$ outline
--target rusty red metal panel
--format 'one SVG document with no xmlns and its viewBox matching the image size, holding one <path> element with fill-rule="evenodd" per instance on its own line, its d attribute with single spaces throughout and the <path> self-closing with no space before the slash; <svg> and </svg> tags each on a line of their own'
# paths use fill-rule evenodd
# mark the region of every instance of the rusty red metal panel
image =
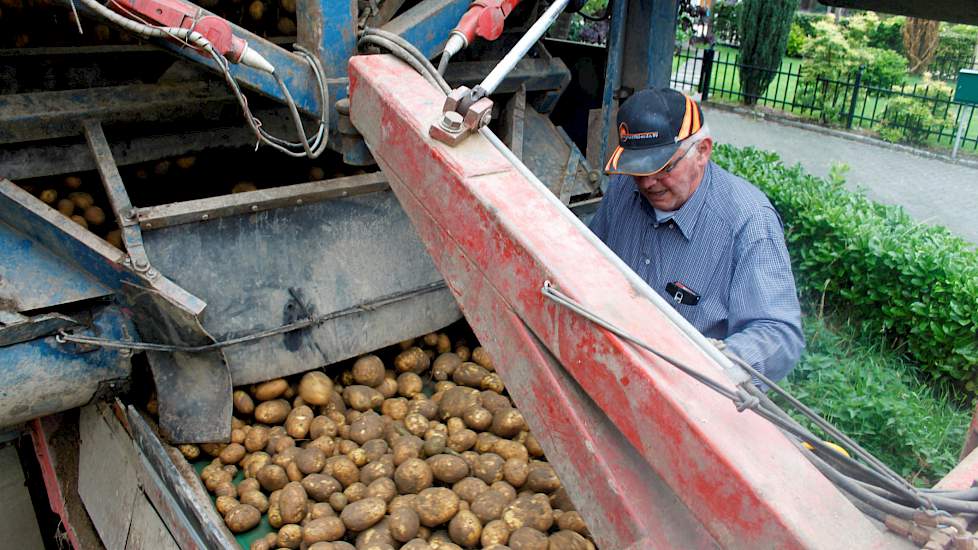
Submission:
<svg viewBox="0 0 978 550">
<path fill-rule="evenodd" d="M 444 97 L 404 64 L 389 56 L 364 56 L 351 59 L 351 115 L 481 341 L 493 354 L 498 370 L 541 441 L 602 548 L 839 548 L 842 533 L 848 548 L 882 547 L 887 543 L 879 531 L 800 455 L 779 431 L 751 413 L 737 413 L 733 405 L 655 357 L 637 349 L 544 298 L 539 291 L 545 280 L 628 332 L 717 378 L 722 369 L 700 350 L 650 300 L 651 289 L 636 279 L 547 189 L 526 179 L 481 136 L 473 135 L 454 148 L 428 139 L 428 128 L 439 116 Z"/>
<path fill-rule="evenodd" d="M 41 418 L 35 418 L 30 423 L 31 437 L 36 456 L 42 473 L 42 477 L 52 512 L 58 515 L 61 520 L 62 526 L 72 547 L 77 550 L 83 549 L 71 523 L 65 504 L 65 498 L 61 491 L 55 464 L 55 460 L 48 446 L 47 434 Z"/>
</svg>

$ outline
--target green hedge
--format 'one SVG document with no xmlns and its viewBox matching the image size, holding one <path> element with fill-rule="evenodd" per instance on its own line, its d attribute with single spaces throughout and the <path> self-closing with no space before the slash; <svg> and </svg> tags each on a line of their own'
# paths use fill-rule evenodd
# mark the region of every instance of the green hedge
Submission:
<svg viewBox="0 0 978 550">
<path fill-rule="evenodd" d="M 899 207 L 878 205 L 860 194 L 847 191 L 840 177 L 829 180 L 813 177 L 797 166 L 787 168 L 776 154 L 749 148 L 743 150 L 719 144 L 713 158 L 725 168 L 748 179 L 766 193 L 783 218 L 788 245 L 799 290 L 825 296 L 825 300 L 859 322 L 868 333 L 883 335 L 918 364 L 923 374 L 976 394 L 978 355 L 978 254 L 963 240 L 951 235 L 945 228 L 926 226 L 915 222 Z"/>
</svg>

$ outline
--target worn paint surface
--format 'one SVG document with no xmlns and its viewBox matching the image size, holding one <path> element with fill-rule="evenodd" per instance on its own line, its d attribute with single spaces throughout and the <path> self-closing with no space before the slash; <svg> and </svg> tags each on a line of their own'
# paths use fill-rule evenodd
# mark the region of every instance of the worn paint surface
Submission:
<svg viewBox="0 0 978 550">
<path fill-rule="evenodd" d="M 225 216 L 192 224 L 182 224 L 144 232 L 146 247 L 153 264 L 182 287 L 206 299 L 208 306 L 201 318 L 204 328 L 219 341 L 283 325 L 307 306 L 317 315 L 327 315 L 398 292 L 407 296 L 442 279 L 390 190 L 349 197 L 305 202 L 301 205 Z M 311 328 L 224 348 L 235 385 L 256 382 L 300 372 L 361 354 L 444 326 L 458 319 L 458 310 L 451 295 L 442 289 L 329 320 Z M 206 264 L 208 269 L 187 269 Z M 296 295 L 305 303 L 297 304 Z"/>
<path fill-rule="evenodd" d="M 53 336 L 0 348 L 0 427 L 8 427 L 38 417 L 81 406 L 91 401 L 105 384 L 114 383 L 119 390 L 130 374 L 129 359 L 118 351 L 100 348 L 92 351 L 79 350 L 76 346 L 58 344 Z M 118 307 L 111 306 L 95 311 L 91 327 L 74 331 L 78 334 L 116 339 L 131 339 L 135 331 L 132 324 Z"/>
<path fill-rule="evenodd" d="M 699 547 L 707 536 L 726 548 L 838 548 L 838 533 L 845 533 L 847 547 L 878 547 L 886 543 L 878 531 L 771 426 L 751 413 L 738 414 L 732 405 L 658 359 L 636 349 L 544 298 L 539 291 L 545 280 L 615 324 L 679 359 L 719 378 L 721 369 L 699 350 L 650 302 L 651 289 L 636 280 L 548 191 L 525 179 L 481 136 L 471 136 L 453 149 L 428 138 L 428 126 L 439 117 L 443 97 L 410 68 L 387 55 L 351 59 L 352 120 L 366 139 L 433 258 L 485 346 L 493 353 L 502 375 L 535 432 L 542 435 L 548 451 L 567 450 L 551 456 L 603 548 L 650 547 Z M 679 509 L 698 525 L 683 544 L 663 533 L 665 511 Z M 668 497 L 657 496 L 645 486 L 658 477 L 668 489 Z M 621 435 L 610 437 L 593 426 L 613 426 Z M 594 473 L 597 455 L 608 464 L 601 476 Z M 555 378 L 566 372 L 562 383 L 547 382 L 544 372 Z M 543 348 L 563 367 L 547 364 Z M 526 342 L 530 332 L 540 341 L 535 347 Z"/>
</svg>

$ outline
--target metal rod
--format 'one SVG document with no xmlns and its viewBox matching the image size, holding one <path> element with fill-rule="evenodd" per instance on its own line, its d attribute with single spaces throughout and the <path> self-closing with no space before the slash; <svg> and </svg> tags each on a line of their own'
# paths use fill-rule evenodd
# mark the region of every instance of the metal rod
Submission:
<svg viewBox="0 0 978 550">
<path fill-rule="evenodd" d="M 569 2 L 569 0 L 556 0 L 530 28 L 526 33 L 485 78 L 479 86 L 488 95 L 492 94 L 505 77 L 526 54 L 554 22 Z"/>
<path fill-rule="evenodd" d="M 959 115 L 961 120 L 956 133 L 952 153 L 952 159 L 956 158 L 961 143 L 962 135 L 964 131 L 966 118 L 963 116 L 961 116 L 961 112 L 965 109 L 963 104 L 959 111 Z M 970 106 L 969 115 L 967 119 L 969 121 L 974 107 Z"/>
</svg>

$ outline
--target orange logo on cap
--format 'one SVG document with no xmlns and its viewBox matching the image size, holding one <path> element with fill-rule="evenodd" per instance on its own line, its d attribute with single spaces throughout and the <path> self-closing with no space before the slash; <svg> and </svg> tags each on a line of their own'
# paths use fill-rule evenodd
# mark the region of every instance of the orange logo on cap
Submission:
<svg viewBox="0 0 978 550">
<path fill-rule="evenodd" d="M 649 138 L 654 139 L 659 137 L 659 133 L 656 131 L 634 133 L 629 133 L 626 123 L 622 122 L 619 126 L 619 141 L 624 142 L 633 139 L 638 139 Z"/>
</svg>

